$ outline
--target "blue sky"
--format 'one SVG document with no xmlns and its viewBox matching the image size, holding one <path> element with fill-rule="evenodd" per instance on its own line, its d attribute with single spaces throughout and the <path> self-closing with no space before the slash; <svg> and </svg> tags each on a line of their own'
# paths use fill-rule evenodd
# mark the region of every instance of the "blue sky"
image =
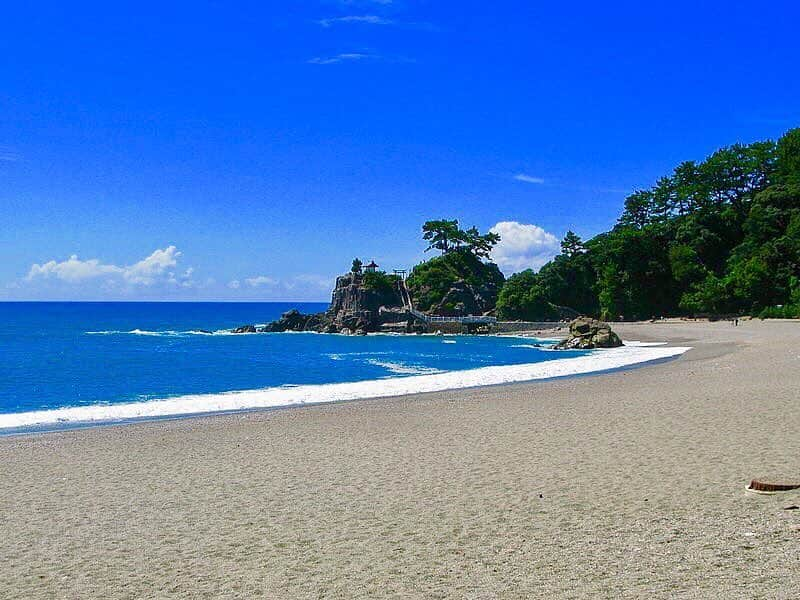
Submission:
<svg viewBox="0 0 800 600">
<path fill-rule="evenodd" d="M 569 228 L 588 238 L 612 226 L 628 191 L 648 185 L 683 159 L 701 159 L 719 146 L 773 137 L 800 123 L 800 47 L 795 39 L 800 10 L 796 2 L 545 3 L 533 2 L 443 2 L 404 0 L 306 0 L 301 2 L 49 3 L 5 6 L 0 32 L 0 299 L 327 300 L 331 281 L 356 255 L 389 268 L 411 266 L 424 257 L 418 228 L 426 218 L 452 217 L 483 229 L 497 226 L 506 239 L 496 258 L 507 272 L 543 263 Z"/>
</svg>

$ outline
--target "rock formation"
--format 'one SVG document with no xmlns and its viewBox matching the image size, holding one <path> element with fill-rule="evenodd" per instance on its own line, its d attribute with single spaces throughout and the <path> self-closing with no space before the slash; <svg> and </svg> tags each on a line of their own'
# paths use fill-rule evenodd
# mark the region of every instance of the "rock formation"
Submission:
<svg viewBox="0 0 800 600">
<path fill-rule="evenodd" d="M 260 327 L 247 325 L 234 329 L 233 333 L 275 332 L 296 331 L 312 331 L 326 333 L 362 334 L 379 331 L 415 332 L 425 330 L 407 310 L 402 298 L 396 279 L 380 273 L 354 273 L 350 272 L 337 278 L 330 306 L 326 312 L 307 315 L 294 309 L 285 313 L 277 320 Z"/>
<path fill-rule="evenodd" d="M 497 293 L 496 286 L 490 289 L 486 286 L 474 286 L 463 280 L 458 280 L 452 284 L 441 300 L 430 310 L 434 315 L 449 316 L 482 315 L 492 310 L 496 302 Z"/>
<path fill-rule="evenodd" d="M 555 348 L 560 349 L 580 349 L 611 348 L 624 345 L 618 335 L 612 331 L 608 323 L 587 317 L 579 317 L 571 322 L 569 326 L 569 337 L 556 345 Z"/>
</svg>

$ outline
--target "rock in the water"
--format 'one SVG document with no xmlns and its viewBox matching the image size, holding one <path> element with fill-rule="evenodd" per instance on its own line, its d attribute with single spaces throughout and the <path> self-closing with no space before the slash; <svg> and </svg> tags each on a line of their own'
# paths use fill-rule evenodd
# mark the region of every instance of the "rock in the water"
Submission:
<svg viewBox="0 0 800 600">
<path fill-rule="evenodd" d="M 408 332 L 424 331 L 425 328 L 407 308 L 398 279 L 383 274 L 370 277 L 364 274 L 351 272 L 337 278 L 330 306 L 326 312 L 308 315 L 293 309 L 285 313 L 277 320 L 258 328 L 248 325 L 232 330 L 237 333 L 301 331 L 311 331 L 327 333 L 355 333 L 359 334 L 379 331 L 384 325 L 405 323 L 404 330 Z"/>
<path fill-rule="evenodd" d="M 558 349 L 580 349 L 611 348 L 624 345 L 618 335 L 612 331 L 608 323 L 587 317 L 579 317 L 571 322 L 569 326 L 569 337 L 555 346 Z"/>
</svg>

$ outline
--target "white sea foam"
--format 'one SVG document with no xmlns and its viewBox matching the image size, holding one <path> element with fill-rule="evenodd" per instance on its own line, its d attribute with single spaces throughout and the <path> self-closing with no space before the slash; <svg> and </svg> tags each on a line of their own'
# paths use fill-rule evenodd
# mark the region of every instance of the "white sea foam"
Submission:
<svg viewBox="0 0 800 600">
<path fill-rule="evenodd" d="M 403 363 L 384 361 L 372 359 L 365 361 L 370 364 L 384 368 L 393 373 L 404 375 L 418 375 L 440 373 L 444 372 L 439 369 L 428 367 L 414 365 L 410 365 Z"/>
<path fill-rule="evenodd" d="M 87 335 L 129 335 L 159 337 L 183 337 L 195 335 L 201 336 L 232 335 L 248 335 L 246 334 L 234 334 L 229 330 L 205 331 L 207 330 L 187 330 L 183 331 L 173 330 L 143 330 L 138 328 L 131 330 L 113 330 L 91 331 L 84 332 Z"/>
<path fill-rule="evenodd" d="M 0 429 L 20 428 L 69 423 L 75 424 L 221 412 L 247 409 L 280 407 L 368 398 L 380 398 L 426 392 L 535 380 L 604 371 L 677 356 L 687 351 L 689 347 L 653 347 L 636 345 L 587 353 L 580 356 L 529 364 L 484 367 L 471 370 L 436 373 L 358 382 L 271 388 L 256 390 L 185 396 L 141 402 L 85 406 L 11 414 L 0 414 Z"/>
</svg>

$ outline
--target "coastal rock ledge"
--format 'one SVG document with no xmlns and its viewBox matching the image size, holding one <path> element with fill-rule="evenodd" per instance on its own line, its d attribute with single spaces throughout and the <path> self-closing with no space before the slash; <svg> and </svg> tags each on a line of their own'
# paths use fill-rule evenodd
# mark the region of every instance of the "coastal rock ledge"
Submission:
<svg viewBox="0 0 800 600">
<path fill-rule="evenodd" d="M 612 331 L 608 323 L 587 317 L 579 317 L 571 322 L 569 326 L 569 337 L 556 345 L 555 349 L 584 349 L 607 348 L 619 347 L 623 345 L 622 341 L 616 333 Z"/>
</svg>

